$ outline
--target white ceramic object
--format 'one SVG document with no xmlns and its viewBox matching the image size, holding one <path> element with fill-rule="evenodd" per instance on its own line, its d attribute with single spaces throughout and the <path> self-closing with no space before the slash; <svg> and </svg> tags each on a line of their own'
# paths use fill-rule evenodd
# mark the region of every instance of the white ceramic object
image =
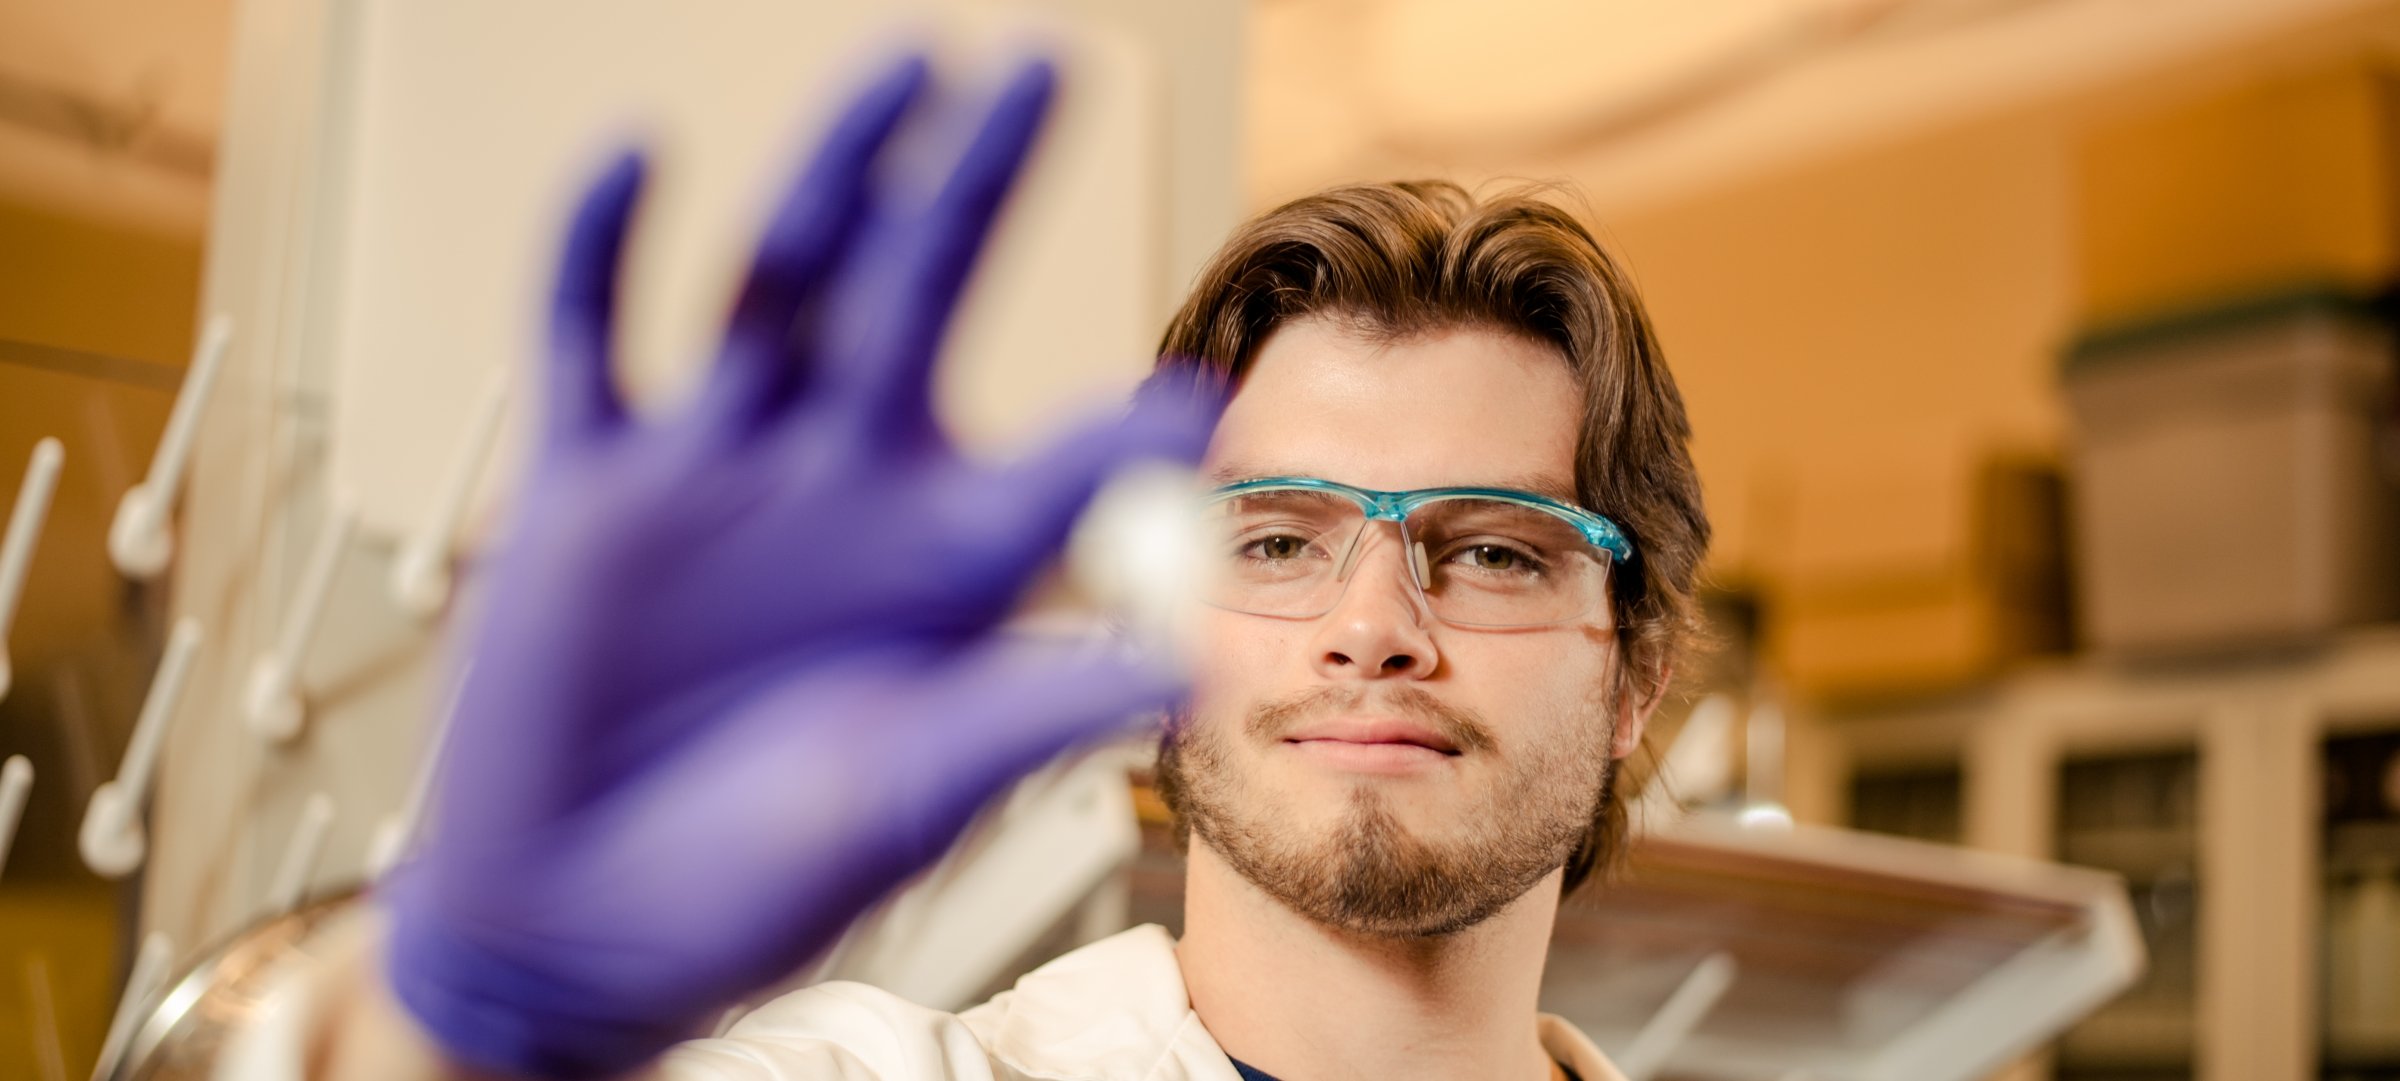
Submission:
<svg viewBox="0 0 2400 1081">
<path fill-rule="evenodd" d="M 467 435 L 436 497 L 431 514 L 419 530 L 406 539 L 393 565 L 389 586 L 393 601 L 408 613 L 422 619 L 437 615 L 446 605 L 452 588 L 451 559 L 454 535 L 465 513 L 484 461 L 489 457 L 505 412 L 508 384 L 504 375 L 493 380 L 470 419 Z"/>
<path fill-rule="evenodd" d="M 299 907 L 317 863 L 336 810 L 332 798 L 323 791 L 311 795 L 303 807 L 267 895 L 270 912 L 289 912 Z"/>
<path fill-rule="evenodd" d="M 0 768 L 0 872 L 4 870 L 33 780 L 33 770 L 30 762 L 22 755 L 11 755 Z"/>
<path fill-rule="evenodd" d="M 156 675 L 149 689 L 117 776 L 94 790 L 78 835 L 80 853 L 89 868 L 104 877 L 119 878 L 139 867 L 146 854 L 146 837 L 140 814 L 166 732 L 203 635 L 198 620 L 185 616 L 175 624 Z"/>
<path fill-rule="evenodd" d="M 5 536 L 0 538 L 0 700 L 7 696 L 12 680 L 12 668 L 7 648 L 8 635 L 31 561 L 63 463 L 63 448 L 57 439 L 45 437 L 36 444 L 9 519 Z"/>
<path fill-rule="evenodd" d="M 323 612 L 335 571 L 354 531 L 357 515 L 354 503 L 339 499 L 315 546 L 274 647 L 254 662 L 245 691 L 245 714 L 253 732 L 278 744 L 296 738 L 306 717 L 298 686 L 298 673 Z"/>
<path fill-rule="evenodd" d="M 234 332 L 231 318 L 220 314 L 209 318 L 146 476 L 122 496 L 108 538 L 109 553 L 118 571 L 133 579 L 149 579 L 163 571 L 173 555 L 171 517 L 184 470 L 188 464 L 201 416 Z"/>
</svg>

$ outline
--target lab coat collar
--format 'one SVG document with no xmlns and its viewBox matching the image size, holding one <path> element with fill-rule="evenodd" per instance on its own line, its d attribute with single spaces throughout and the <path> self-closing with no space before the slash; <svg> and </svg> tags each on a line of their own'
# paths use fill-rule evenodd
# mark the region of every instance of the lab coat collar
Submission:
<svg viewBox="0 0 2400 1081">
<path fill-rule="evenodd" d="M 1156 1081 L 1240 1081 L 1227 1056 L 1192 1012 L 1171 936 L 1158 925 L 1142 925 L 1068 953 L 1020 979 L 1015 987 L 963 1016 L 995 1058 L 1031 1077 L 1122 1077 Z M 1537 1032 L 1546 1051 L 1587 1081 L 1624 1081 L 1621 1075 L 1583 1034 L 1559 1017 L 1540 1015 Z"/>
</svg>

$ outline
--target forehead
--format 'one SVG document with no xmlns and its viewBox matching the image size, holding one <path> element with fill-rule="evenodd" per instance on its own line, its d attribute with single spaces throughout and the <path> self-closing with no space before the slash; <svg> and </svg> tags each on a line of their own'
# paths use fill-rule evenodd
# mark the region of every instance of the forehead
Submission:
<svg viewBox="0 0 2400 1081">
<path fill-rule="evenodd" d="M 1560 355 L 1542 343 L 1492 330 L 1461 328 L 1434 332 L 1391 343 L 1372 341 L 1325 319 L 1309 319 L 1281 326 L 1263 343 L 1219 423 L 1204 468 L 1223 481 L 1261 475 L 1308 475 L 1386 491 L 1467 484 L 1527 488 L 1572 501 L 1573 458 L 1581 415 L 1581 390 Z"/>
</svg>

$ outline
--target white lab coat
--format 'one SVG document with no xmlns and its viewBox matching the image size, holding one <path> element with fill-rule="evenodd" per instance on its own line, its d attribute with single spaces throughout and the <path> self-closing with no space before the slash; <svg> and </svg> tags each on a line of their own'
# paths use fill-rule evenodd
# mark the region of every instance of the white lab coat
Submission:
<svg viewBox="0 0 2400 1081">
<path fill-rule="evenodd" d="M 1170 936 L 1160 926 L 1144 925 L 1071 952 L 1024 976 L 1012 989 L 958 1015 L 927 1009 L 870 986 L 838 981 L 783 995 L 745 1017 L 723 1037 L 677 1045 L 656 1066 L 657 1081 L 919 1081 L 1240 1081 L 1235 1069 L 1190 1007 Z M 1542 1015 L 1538 1032 L 1546 1051 L 1588 1081 L 1625 1081 L 1583 1034 L 1558 1017 Z"/>
</svg>

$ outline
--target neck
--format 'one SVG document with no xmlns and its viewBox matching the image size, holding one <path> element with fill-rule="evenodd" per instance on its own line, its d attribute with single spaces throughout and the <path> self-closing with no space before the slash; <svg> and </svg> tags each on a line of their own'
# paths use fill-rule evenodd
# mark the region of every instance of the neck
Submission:
<svg viewBox="0 0 2400 1081">
<path fill-rule="evenodd" d="M 1556 873 L 1484 924 L 1432 940 L 1361 936 L 1310 921 L 1255 887 L 1194 836 L 1187 878 L 1185 932 L 1176 950 L 1194 1010 L 1221 1047 L 1233 1057 L 1287 1081 L 1346 1081 L 1350 1079 L 1460 1078 L 1478 1081 L 1541 1081 L 1552 1075 L 1535 1030 L 1539 985 L 1560 890 Z"/>
</svg>

